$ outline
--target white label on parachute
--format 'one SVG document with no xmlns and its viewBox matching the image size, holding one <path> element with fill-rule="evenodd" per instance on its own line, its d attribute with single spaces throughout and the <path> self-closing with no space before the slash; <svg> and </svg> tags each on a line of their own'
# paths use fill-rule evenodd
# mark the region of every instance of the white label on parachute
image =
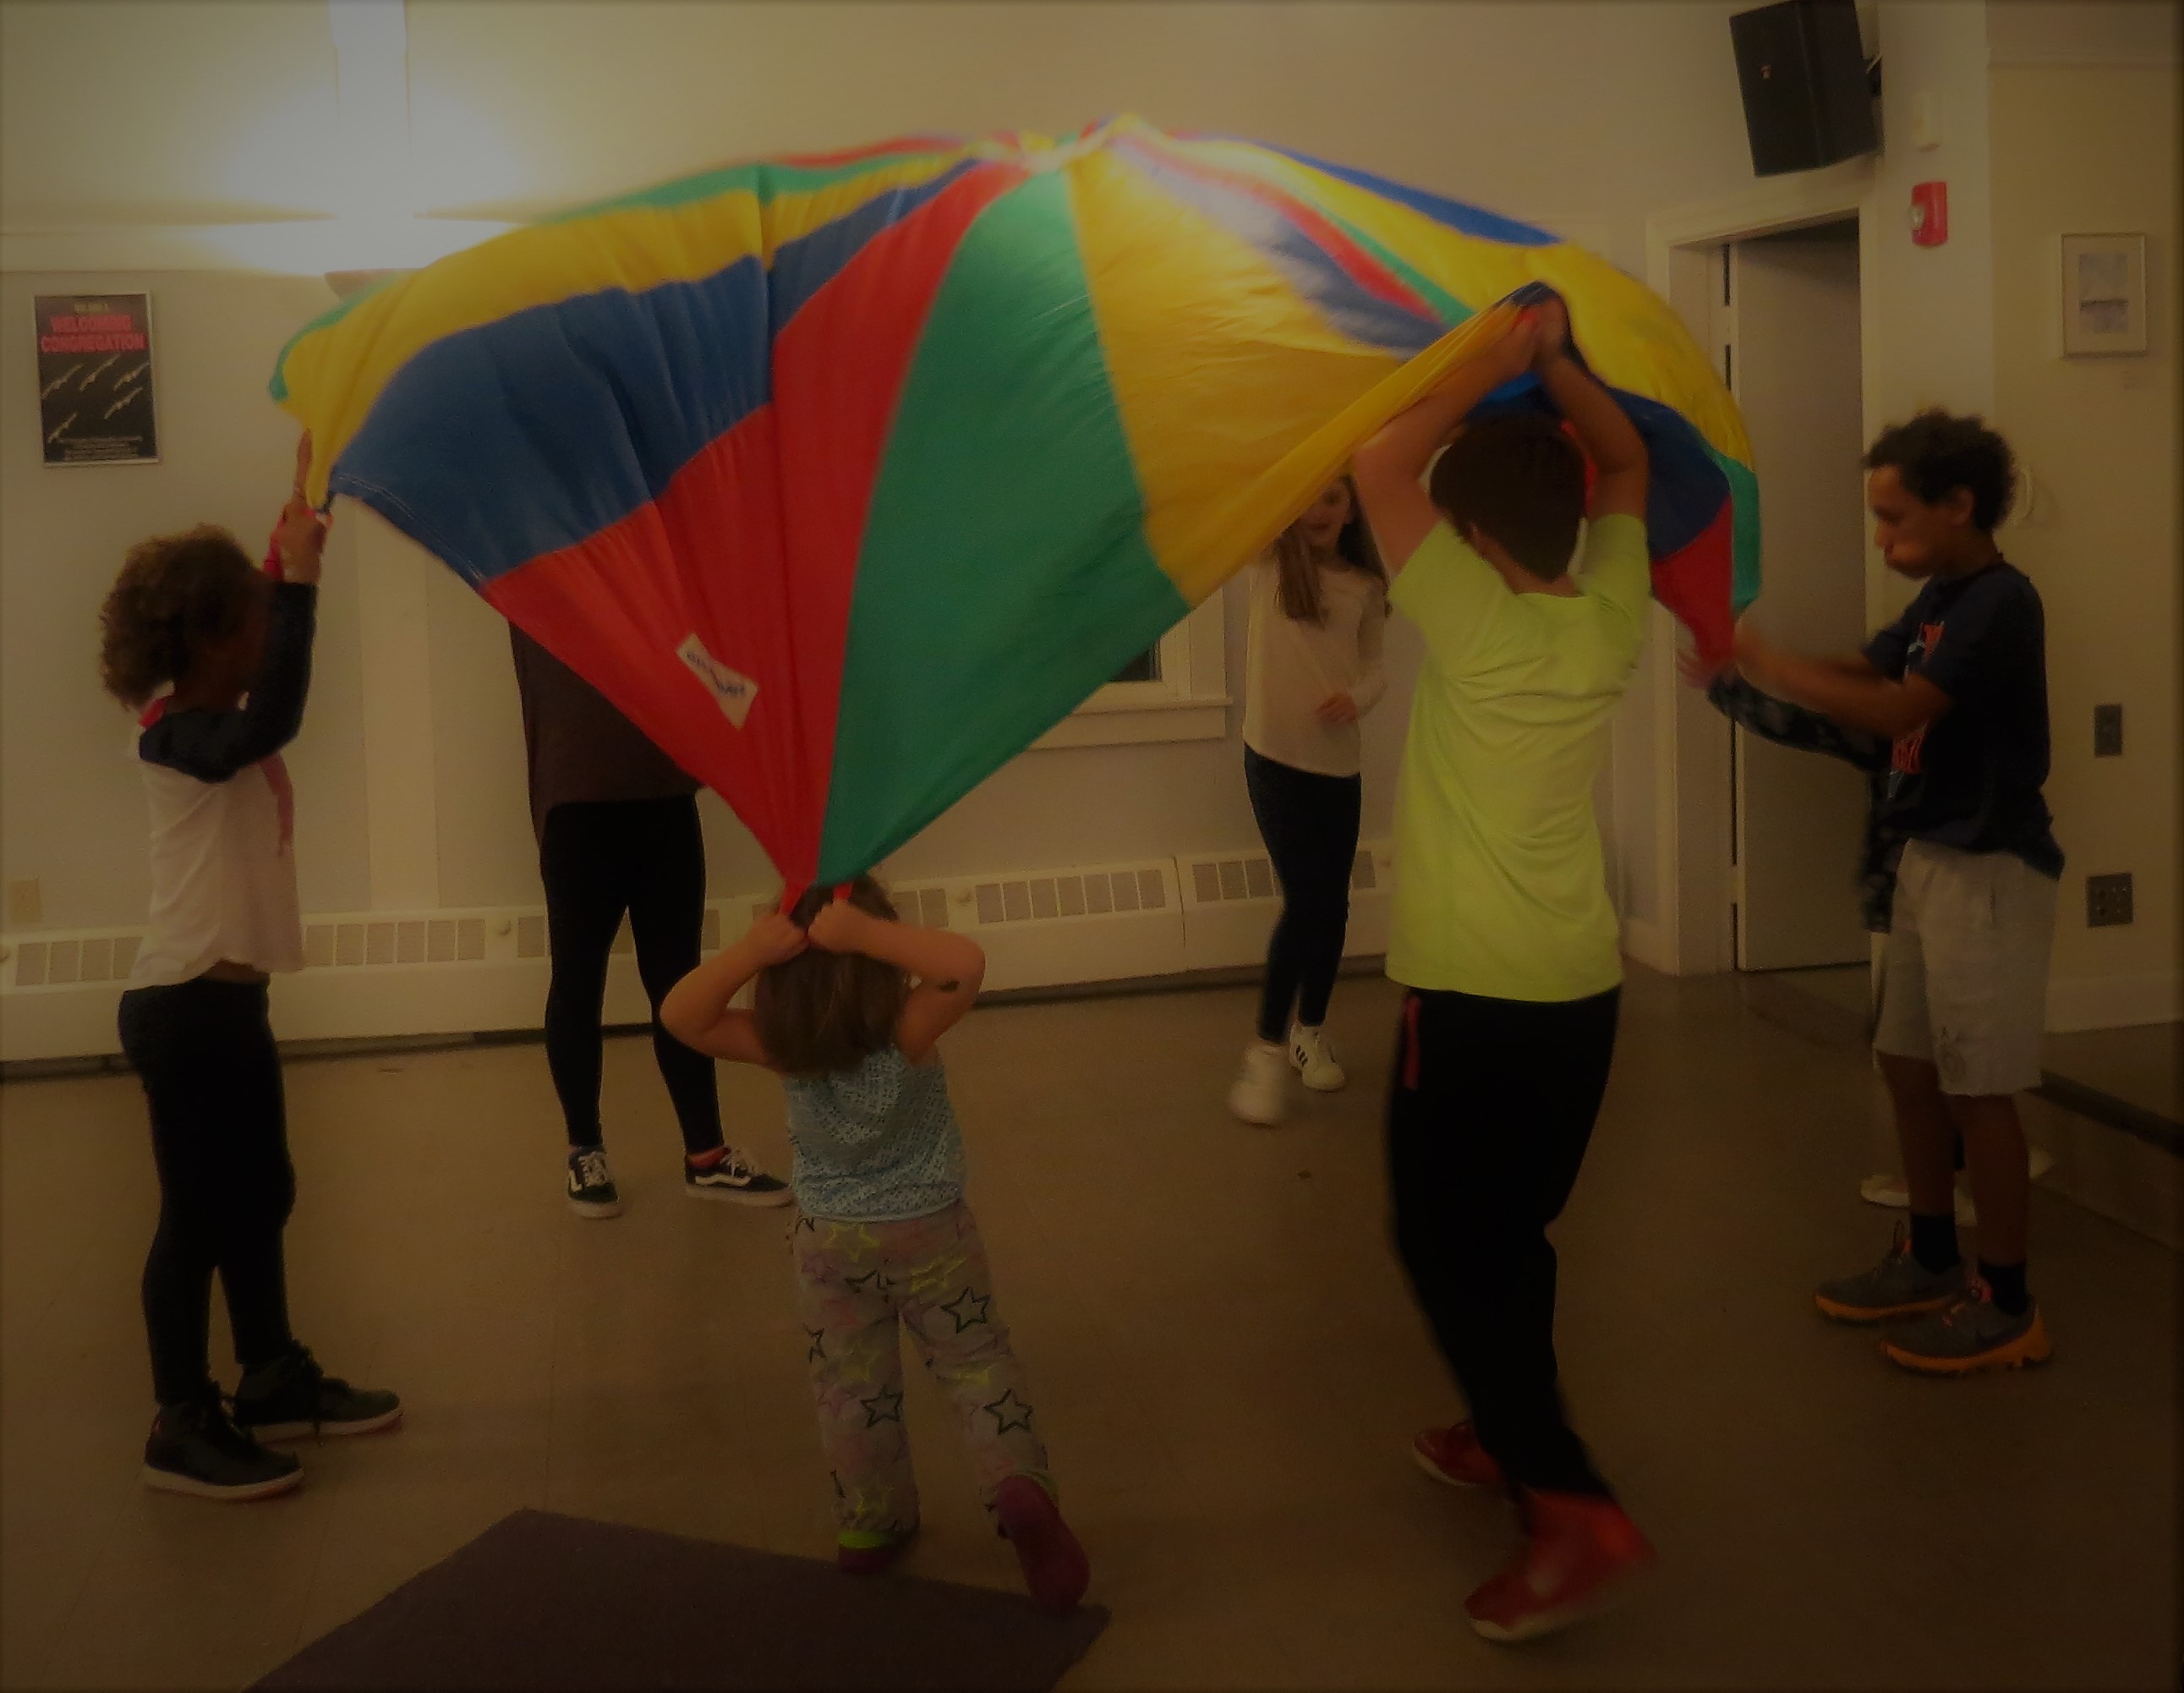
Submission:
<svg viewBox="0 0 2184 1693">
<path fill-rule="evenodd" d="M 688 636 L 676 650 L 687 666 L 711 690 L 726 716 L 738 730 L 744 725 L 758 691 L 758 683 L 715 660 L 694 632 Z"/>
</svg>

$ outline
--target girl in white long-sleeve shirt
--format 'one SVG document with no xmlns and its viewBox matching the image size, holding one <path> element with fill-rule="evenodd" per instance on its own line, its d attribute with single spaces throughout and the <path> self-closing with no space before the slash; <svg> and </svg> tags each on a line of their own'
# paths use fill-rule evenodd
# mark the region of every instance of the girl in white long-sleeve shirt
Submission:
<svg viewBox="0 0 2184 1693">
<path fill-rule="evenodd" d="M 1270 942 L 1256 1033 L 1230 1094 L 1231 1109 L 1245 1121 L 1269 1125 L 1282 1117 L 1290 1065 L 1301 1072 L 1307 1088 L 1331 1092 L 1346 1079 L 1322 1031 L 1346 931 L 1349 883 L 1359 837 L 1362 789 L 1359 721 L 1385 692 L 1381 656 L 1386 612 L 1386 576 L 1347 477 L 1333 483 L 1248 573 L 1251 599 L 1245 733 L 1246 778 L 1255 814 L 1284 894 L 1284 908 Z"/>
</svg>

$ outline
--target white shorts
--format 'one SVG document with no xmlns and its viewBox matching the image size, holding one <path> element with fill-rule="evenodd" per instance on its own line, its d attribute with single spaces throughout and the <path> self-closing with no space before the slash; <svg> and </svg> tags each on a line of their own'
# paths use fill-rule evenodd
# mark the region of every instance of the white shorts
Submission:
<svg viewBox="0 0 2184 1693">
<path fill-rule="evenodd" d="M 1979 1096 L 2004 1095 L 2031 1089 L 2042 1081 L 2041 1049 L 2046 1019 L 2047 981 L 2058 900 L 2058 883 L 2009 852 L 1972 853 L 1914 839 L 1905 846 L 1897 882 L 1890 932 L 1883 946 L 1874 1044 L 1878 1052 L 1934 1062 L 1945 1094 Z"/>
</svg>

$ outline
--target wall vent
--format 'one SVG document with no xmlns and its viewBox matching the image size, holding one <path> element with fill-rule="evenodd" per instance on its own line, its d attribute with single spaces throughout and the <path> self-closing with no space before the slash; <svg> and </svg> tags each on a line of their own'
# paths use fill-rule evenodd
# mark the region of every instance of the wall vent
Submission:
<svg viewBox="0 0 2184 1693">
<path fill-rule="evenodd" d="M 9 989 L 82 986 L 126 982 L 140 948 L 142 937 L 131 933 L 24 941 L 13 945 L 8 961 L 9 967 L 0 972 L 0 983 Z"/>
<path fill-rule="evenodd" d="M 1163 911 L 1168 907 L 1167 882 L 1161 869 L 1151 866 L 1136 866 L 1112 871 L 1084 871 L 972 882 L 972 901 L 978 925 L 984 926 Z"/>
<path fill-rule="evenodd" d="M 1194 900 L 1201 905 L 1246 900 L 1273 900 L 1279 898 L 1280 883 L 1268 858 L 1262 855 L 1184 860 Z M 1353 862 L 1350 883 L 1353 894 L 1374 892 L 1381 886 L 1380 873 L 1372 850 L 1361 848 Z"/>
<path fill-rule="evenodd" d="M 1282 887 L 1266 852 L 1262 849 L 1186 857 L 1178 861 L 1184 896 L 1186 966 L 1194 969 L 1237 967 L 1262 961 L 1270 929 L 1279 914 Z M 1375 955 L 1385 950 L 1387 894 L 1390 882 L 1390 849 L 1384 843 L 1361 844 L 1350 868 L 1351 912 L 1344 952 L 1350 956 Z"/>
<path fill-rule="evenodd" d="M 1204 966 L 1251 961 L 1262 956 L 1279 888 L 1262 849 L 1179 862 L 1173 858 L 961 877 L 905 877 L 890 884 L 905 919 L 975 935 L 988 954 L 987 986 L 996 990 L 1161 977 Z M 284 1042 L 538 1027 L 550 944 L 543 910 L 514 906 L 487 909 L 314 914 L 304 922 L 304 969 L 276 994 L 275 1027 Z M 0 935 L 0 990 L 10 1001 L 0 1020 L 0 1057 L 11 1061 L 114 1051 L 114 1000 L 142 950 L 141 929 Z M 1360 939 L 1384 922 L 1385 855 L 1367 851 L 1355 870 L 1351 950 L 1378 950 Z M 606 1009 L 610 1021 L 641 1022 L 648 1012 L 626 925 L 616 939 Z M 710 953 L 737 937 L 772 900 L 736 889 L 708 906 L 701 944 Z"/>
</svg>

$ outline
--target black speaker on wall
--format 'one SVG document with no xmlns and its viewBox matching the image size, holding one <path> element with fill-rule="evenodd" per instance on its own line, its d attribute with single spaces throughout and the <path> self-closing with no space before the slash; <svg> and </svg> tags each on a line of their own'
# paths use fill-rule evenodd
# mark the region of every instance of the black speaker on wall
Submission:
<svg viewBox="0 0 2184 1693">
<path fill-rule="evenodd" d="M 1875 151 L 1878 143 L 1871 88 L 1852 0 L 1782 0 L 1731 16 L 1730 25 L 1754 171 L 1759 177 L 1816 168 Z"/>
</svg>

